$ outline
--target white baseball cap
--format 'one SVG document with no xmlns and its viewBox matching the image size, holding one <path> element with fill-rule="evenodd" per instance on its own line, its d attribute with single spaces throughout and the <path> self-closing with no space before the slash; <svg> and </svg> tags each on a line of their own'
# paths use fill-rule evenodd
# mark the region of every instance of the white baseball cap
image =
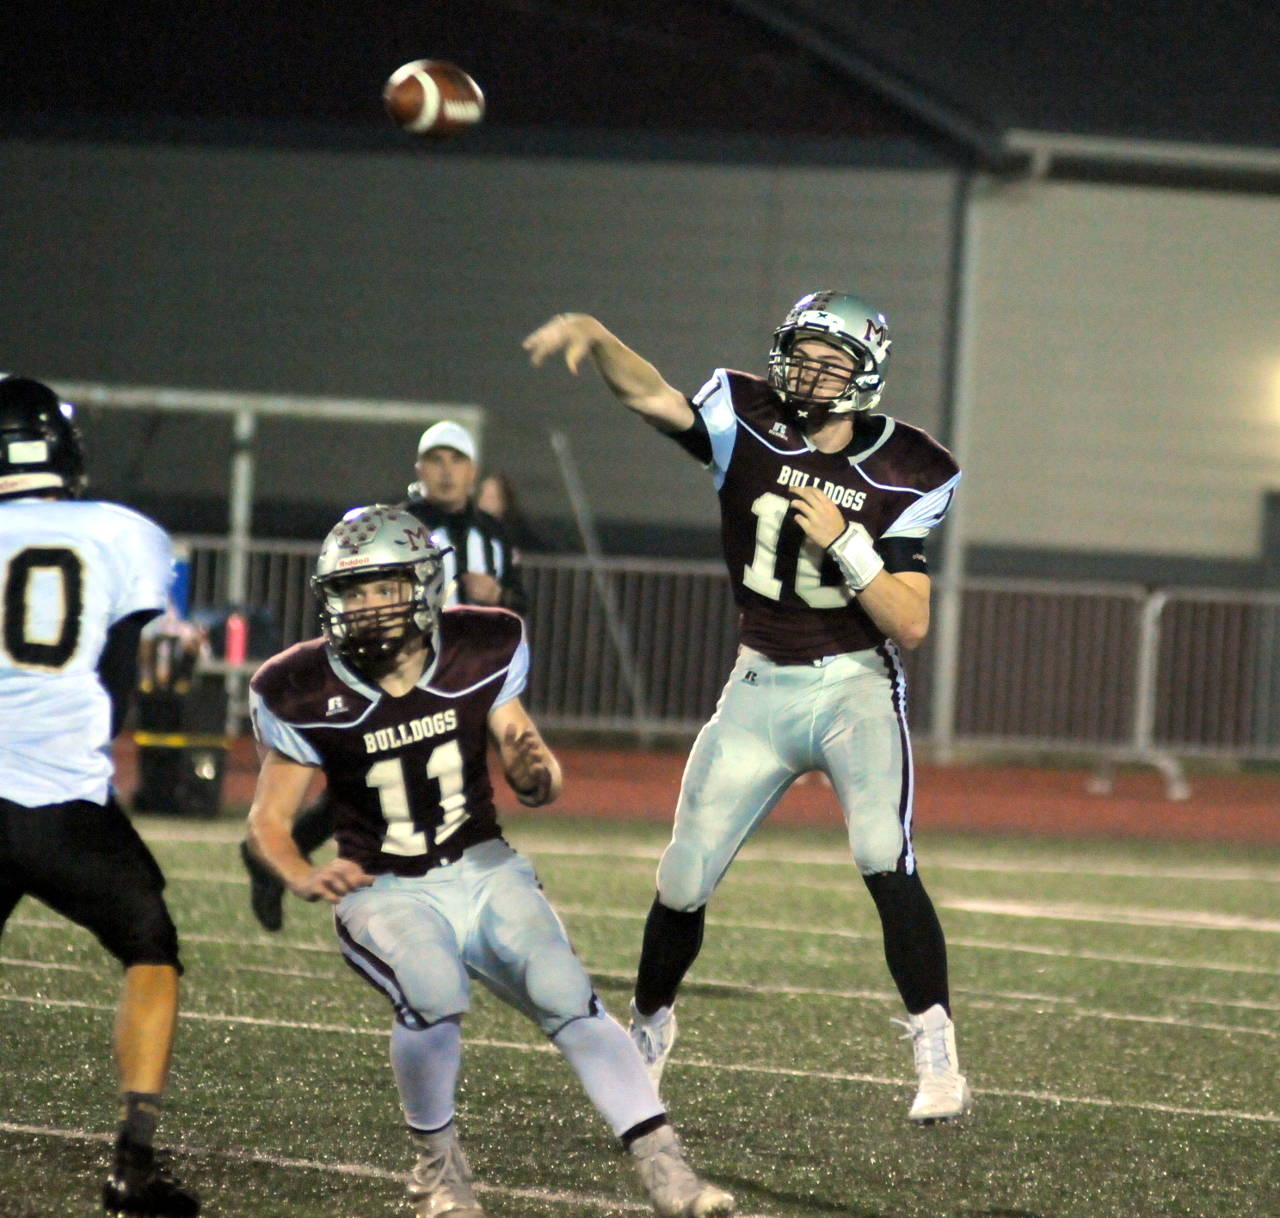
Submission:
<svg viewBox="0 0 1280 1218">
<path fill-rule="evenodd" d="M 419 440 L 417 450 L 419 458 L 429 450 L 438 447 L 449 447 L 461 453 L 472 461 L 476 461 L 476 446 L 472 435 L 462 426 L 455 422 L 446 420 L 434 424 L 423 432 Z"/>
</svg>

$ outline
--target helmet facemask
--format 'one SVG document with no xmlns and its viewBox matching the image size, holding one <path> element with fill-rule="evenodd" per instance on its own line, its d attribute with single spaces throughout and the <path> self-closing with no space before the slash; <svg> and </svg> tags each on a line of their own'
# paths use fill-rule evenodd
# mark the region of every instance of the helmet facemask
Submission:
<svg viewBox="0 0 1280 1218">
<path fill-rule="evenodd" d="M 366 678 L 376 680 L 394 671 L 403 653 L 423 638 L 430 645 L 437 628 L 445 596 L 444 551 L 432 543 L 424 527 L 406 512 L 379 506 L 350 512 L 327 537 L 311 584 L 319 602 L 320 625 L 330 647 L 344 661 Z M 400 585 L 403 596 L 394 602 L 346 607 L 352 587 L 374 582 L 394 582 Z"/>
</svg>

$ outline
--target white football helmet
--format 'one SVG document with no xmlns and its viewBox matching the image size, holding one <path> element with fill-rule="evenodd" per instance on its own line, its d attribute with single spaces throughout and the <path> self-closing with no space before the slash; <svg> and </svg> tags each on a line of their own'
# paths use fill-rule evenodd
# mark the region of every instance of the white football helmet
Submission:
<svg viewBox="0 0 1280 1218">
<path fill-rule="evenodd" d="M 327 642 L 340 657 L 366 676 L 377 677 L 391 671 L 401 650 L 412 640 L 435 633 L 445 597 L 444 550 L 433 542 L 428 528 L 408 511 L 385 505 L 373 505 L 349 510 L 324 540 L 311 584 L 319 603 L 320 623 Z M 388 606 L 343 610 L 343 591 L 352 584 L 381 578 L 403 579 L 409 584 L 409 598 Z"/>
<path fill-rule="evenodd" d="M 797 301 L 775 333 L 768 363 L 768 383 L 803 423 L 820 423 L 829 415 L 873 410 L 884 388 L 884 371 L 891 345 L 886 318 L 854 295 L 825 290 L 808 294 Z M 813 385 L 821 368 L 820 362 L 793 354 L 794 345 L 806 339 L 820 339 L 850 354 L 856 367 L 835 390 L 819 396 L 810 389 L 797 392 L 788 385 Z"/>
</svg>

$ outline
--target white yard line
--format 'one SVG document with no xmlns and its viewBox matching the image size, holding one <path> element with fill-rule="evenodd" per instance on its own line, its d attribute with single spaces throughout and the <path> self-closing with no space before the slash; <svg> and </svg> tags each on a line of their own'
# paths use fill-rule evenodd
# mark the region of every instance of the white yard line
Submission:
<svg viewBox="0 0 1280 1218">
<path fill-rule="evenodd" d="M 931 871 L 949 868 L 965 871 L 1022 874 L 1051 874 L 1158 879 L 1280 883 L 1280 867 L 1205 863 L 1197 866 L 1121 864 L 1092 861 L 1086 864 L 1069 858 L 1058 862 L 1024 860 L 992 859 L 954 851 L 927 851 L 922 859 Z M 576 842 L 570 839 L 525 837 L 518 827 L 508 834 L 522 851 L 534 857 L 538 855 L 593 858 L 606 862 L 623 860 L 656 864 L 665 844 L 620 843 L 603 849 L 598 843 Z M 748 844 L 737 857 L 737 863 L 765 863 L 792 866 L 852 867 L 849 852 L 842 848 L 801 849 L 766 844 Z M 206 826 L 148 826 L 140 820 L 134 822 L 149 842 L 178 844 L 195 843 L 235 844 L 243 838 L 244 828 L 241 822 L 212 823 Z M 1062 850 L 1070 852 L 1070 843 L 1063 843 Z"/>
<path fill-rule="evenodd" d="M 1223 914 L 1212 911 L 1136 906 L 1096 905 L 1079 902 L 1041 902 L 1006 899 L 965 898 L 956 896 L 939 898 L 934 902 L 941 907 L 965 912 L 1037 919 L 1099 922 L 1117 925 L 1137 925 L 1173 928 L 1254 932 L 1272 934 L 1280 933 L 1280 919 Z M 173 869 L 167 873 L 170 880 L 183 883 L 241 886 L 246 882 L 242 875 L 214 874 Z M 825 888 L 821 885 L 800 885 L 806 887 Z M 643 916 L 647 911 L 642 910 L 637 916 Z M 557 905 L 562 909 L 576 908 Z"/>
<path fill-rule="evenodd" d="M 1280 934 L 1280 919 L 1258 918 L 1242 915 L 1222 914 L 1210 911 L 1086 904 L 1082 902 L 1043 902 L 950 897 L 937 902 L 944 908 L 968 912 L 1020 918 L 1094 922 L 1116 925 L 1148 926 L 1169 929 L 1189 929 Z"/>
<path fill-rule="evenodd" d="M 948 947 L 1005 953 L 1026 954 L 1065 960 L 1083 960 L 1128 966 L 1262 976 L 1280 976 L 1280 969 L 1216 959 L 1180 960 L 1162 957 L 1071 949 L 947 935 Z M 843 928 L 750 921 L 716 917 L 716 928 L 786 935 L 816 935 L 847 941 L 880 942 L 880 932 L 861 932 Z M 183 932 L 183 942 L 261 947 L 327 954 L 333 950 L 329 944 L 309 944 L 266 934 L 232 940 L 224 937 Z M 601 918 L 642 923 L 647 910 L 617 910 L 580 906 L 557 902 L 555 907 L 562 915 L 586 919 Z M 68 923 L 58 920 L 29 917 L 12 918 L 9 925 L 46 929 L 71 929 Z"/>
<path fill-rule="evenodd" d="M 294 1158 L 249 1151 L 216 1149 L 181 1143 L 172 1146 L 173 1151 L 187 1158 L 208 1157 L 246 1164 L 253 1163 L 290 1170 L 306 1170 L 353 1177 L 383 1180 L 403 1184 L 408 1180 L 408 1174 L 359 1163 L 338 1163 Z M 581 1209 L 586 1206 L 640 1213 L 652 1213 L 652 1207 L 646 1203 L 599 1195 L 561 1192 L 534 1188 L 515 1188 L 476 1182 L 474 1186 L 478 1193 L 508 1198 L 539 1201 Z M 72 1141 L 82 1141 L 109 1144 L 114 1142 L 115 1134 L 27 1125 L 0 1121 L 0 1131 Z M 765 1215 L 746 1215 L 742 1218 L 769 1218 Z"/>
<path fill-rule="evenodd" d="M 1059 948 L 961 937 L 947 934 L 947 946 L 1015 953 L 1026 953 L 1065 959 L 1085 959 L 1099 962 L 1273 976 L 1280 976 L 1280 969 L 1216 960 L 1183 961 L 1159 957 L 1111 954 L 1078 949 L 1067 950 Z M 839 927 L 817 927 L 810 925 L 757 922 L 716 917 L 713 924 L 718 928 L 788 935 L 816 935 L 851 941 L 881 941 L 881 933 L 855 931 Z M 557 902 L 556 907 L 561 914 L 585 918 L 602 917 L 622 920 L 643 921 L 648 911 L 615 910 L 578 906 Z"/>
<path fill-rule="evenodd" d="M 1019 1098 L 1054 1104 L 1074 1104 L 1112 1109 L 1167 1113 L 1208 1119 L 1239 1120 L 1280 1125 L 1280 1114 L 1247 1112 L 1227 1109 L 1206 1109 L 1144 1101 L 1115 1100 L 1092 1096 L 1078 1096 L 1052 1092 L 982 1087 L 978 1094 L 1006 1098 Z M 859 1073 L 813 1070 L 718 1062 L 700 1058 L 680 1058 L 679 1066 L 706 1070 L 838 1082 L 864 1083 L 909 1090 L 911 1084 L 903 1079 Z M 386 1027 L 361 1027 L 336 1023 L 283 1020 L 208 1012 L 183 1011 L 181 1020 L 312 1031 L 329 1034 L 386 1037 Z M 29 1005 L 80 1009 L 114 1015 L 114 1006 L 75 1000 L 58 1000 L 0 994 L 0 1001 Z M 523 1053 L 555 1053 L 551 1045 L 468 1037 L 467 1046 Z"/>
<path fill-rule="evenodd" d="M 1280 1038 L 1279 1030 L 1194 1021 L 1171 1016 L 1102 1011 L 1079 1007 L 1076 997 L 1017 991 L 993 991 L 953 985 L 952 993 L 965 996 L 966 1005 L 1000 1010 L 1012 1003 L 1057 1008 L 1055 1012 L 1043 1011 L 1036 1013 L 1064 1015 L 1071 1018 L 1159 1024 L 1193 1030 L 1205 1030 Z M 896 1004 L 898 997 L 895 991 L 788 985 L 759 985 L 725 979 L 699 978 L 700 983 L 720 989 L 763 996 L 825 997 L 840 1000 Z M 201 967 L 324 982 L 343 980 L 348 971 L 338 968 L 322 972 L 301 969 L 236 963 Z M 1280 1012 L 1280 1002 L 1217 999 L 1171 995 L 1172 1000 L 1182 1005 Z M 0 965 L 37 970 L 52 970 L 90 974 L 102 973 L 105 968 L 44 962 L 40 960 L 8 957 L 0 959 Z M 595 968 L 590 970 L 592 976 L 625 983 L 631 981 L 634 973 Z M 201 941 L 223 946 L 236 945 L 236 940 L 204 937 Z M 308 951 L 320 950 L 334 955 L 336 949 L 307 947 Z M 276 941 L 282 948 L 290 945 Z"/>
</svg>

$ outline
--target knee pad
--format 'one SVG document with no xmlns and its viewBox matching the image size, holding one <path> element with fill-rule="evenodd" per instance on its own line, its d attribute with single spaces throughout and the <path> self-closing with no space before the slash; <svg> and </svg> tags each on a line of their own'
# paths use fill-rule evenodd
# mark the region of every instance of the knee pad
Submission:
<svg viewBox="0 0 1280 1218">
<path fill-rule="evenodd" d="M 168 965 L 176 968 L 180 974 L 184 970 L 179 958 L 179 948 L 176 928 L 163 902 L 158 900 L 145 909 L 100 937 L 104 947 L 127 968 L 137 965 Z"/>
<path fill-rule="evenodd" d="M 684 844 L 672 842 L 664 852 L 659 864 L 657 876 L 658 899 L 668 908 L 680 912 L 689 912 L 705 906 L 713 893 L 717 877 L 708 877 L 706 861 L 703 855 Z"/>
<path fill-rule="evenodd" d="M 396 969 L 396 979 L 404 1005 L 425 1025 L 431 1025 L 451 1016 L 461 1015 L 469 1009 L 469 989 L 465 975 L 456 958 L 445 950 L 425 950 L 415 958 L 412 968 Z"/>
<path fill-rule="evenodd" d="M 530 955 L 524 976 L 525 989 L 528 999 L 537 1011 L 536 1020 L 548 1035 L 573 1020 L 592 1014 L 597 1006 L 591 983 L 580 961 L 567 943 L 556 942 Z"/>
<path fill-rule="evenodd" d="M 897 872 L 905 843 L 904 835 L 900 825 L 894 822 L 880 828 L 861 832 L 853 846 L 853 855 L 855 864 L 863 878 L 883 873 Z"/>
</svg>

